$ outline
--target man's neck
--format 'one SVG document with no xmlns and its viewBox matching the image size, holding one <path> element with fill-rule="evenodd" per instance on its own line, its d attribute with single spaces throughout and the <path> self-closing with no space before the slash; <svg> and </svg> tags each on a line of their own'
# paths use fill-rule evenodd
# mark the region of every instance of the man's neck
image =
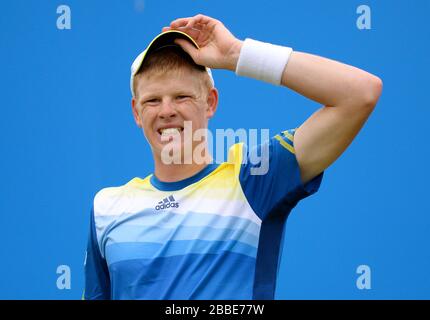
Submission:
<svg viewBox="0 0 430 320">
<path fill-rule="evenodd" d="M 166 182 L 175 182 L 183 180 L 193 176 L 205 168 L 209 164 L 213 162 L 212 156 L 208 156 L 203 163 L 179 164 L 166 164 L 162 163 L 160 159 L 155 160 L 155 167 L 154 174 L 159 181 Z"/>
</svg>

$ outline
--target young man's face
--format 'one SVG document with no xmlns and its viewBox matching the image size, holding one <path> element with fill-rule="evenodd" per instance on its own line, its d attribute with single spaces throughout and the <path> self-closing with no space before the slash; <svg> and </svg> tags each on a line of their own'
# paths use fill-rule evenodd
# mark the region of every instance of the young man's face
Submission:
<svg viewBox="0 0 430 320">
<path fill-rule="evenodd" d="M 142 128 L 155 156 L 160 158 L 163 149 L 169 144 L 170 149 L 173 142 L 175 151 L 181 151 L 184 156 L 184 130 L 186 121 L 192 124 L 192 130 L 189 136 L 191 140 L 197 129 L 207 129 L 208 119 L 212 117 L 216 109 L 218 98 L 217 90 L 213 88 L 209 90 L 202 84 L 202 79 L 196 71 L 190 70 L 185 68 L 179 71 L 170 71 L 164 74 L 158 75 L 141 75 L 137 81 L 136 90 L 136 96 L 132 101 L 133 112 L 137 125 Z M 191 145 L 192 151 L 202 141 L 188 141 Z"/>
</svg>

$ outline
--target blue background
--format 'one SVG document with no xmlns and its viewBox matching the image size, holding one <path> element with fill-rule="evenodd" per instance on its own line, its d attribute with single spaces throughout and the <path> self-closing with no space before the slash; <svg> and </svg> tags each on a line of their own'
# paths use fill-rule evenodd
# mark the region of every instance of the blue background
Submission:
<svg viewBox="0 0 430 320">
<path fill-rule="evenodd" d="M 20 1 L 1 1 L 0 38 L 0 105 L 1 177 L 0 196 L 0 299 L 80 299 L 84 285 L 83 266 L 92 198 L 99 189 L 124 183 L 136 176 L 144 177 L 152 171 L 152 156 L 142 133 L 134 124 L 130 106 L 129 71 L 132 60 L 163 27 L 176 18 L 202 13 L 219 19 L 240 39 L 247 37 L 292 47 L 296 50 L 320 55 L 362 68 L 381 77 L 385 85 L 379 104 L 362 131 L 350 147 L 326 173 L 320 191 L 298 205 L 289 217 L 276 295 L 276 299 L 430 299 L 430 214 L 428 197 L 429 161 L 427 124 L 430 113 L 428 100 L 430 32 L 428 21 L 430 0 L 394 1 L 311 0 L 291 1 L 111 1 Z M 226 70 L 214 70 L 214 78 L 221 95 L 219 108 L 210 128 L 270 128 L 271 133 L 298 126 L 321 106 L 288 89 L 236 76 Z M 356 8 L 363 3 L 372 8 L 372 30 L 358 30 Z M 72 30 L 57 30 L 57 7 L 62 4 L 71 6 Z M 358 290 L 356 268 L 364 263 L 372 270 L 371 290 Z M 71 267 L 71 290 L 58 290 L 56 284 L 58 266 L 64 264 Z"/>
</svg>

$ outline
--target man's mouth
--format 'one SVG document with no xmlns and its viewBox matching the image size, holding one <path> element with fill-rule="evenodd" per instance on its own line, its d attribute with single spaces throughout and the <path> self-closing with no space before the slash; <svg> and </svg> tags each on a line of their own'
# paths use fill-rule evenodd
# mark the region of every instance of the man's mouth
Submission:
<svg viewBox="0 0 430 320">
<path fill-rule="evenodd" d="M 173 127 L 171 128 L 166 128 L 158 129 L 157 131 L 161 137 L 163 139 L 161 140 L 168 139 L 169 137 L 173 137 L 182 133 L 184 129 L 181 127 Z"/>
</svg>

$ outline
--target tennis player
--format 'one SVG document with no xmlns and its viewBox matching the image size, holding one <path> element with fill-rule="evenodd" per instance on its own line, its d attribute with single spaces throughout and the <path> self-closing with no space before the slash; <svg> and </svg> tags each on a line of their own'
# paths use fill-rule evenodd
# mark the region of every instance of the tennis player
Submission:
<svg viewBox="0 0 430 320">
<path fill-rule="evenodd" d="M 373 111 L 382 91 L 382 83 L 379 78 L 360 69 L 325 58 L 297 51 L 291 48 L 250 39 L 238 40 L 219 20 L 199 14 L 193 17 L 176 19 L 162 31 L 134 61 L 131 72 L 132 109 L 136 125 L 142 129 L 153 153 L 154 172 L 144 178 L 135 178 L 122 186 L 105 188 L 98 192 L 94 199 L 85 269 L 85 299 L 274 299 L 285 222 L 291 210 L 302 200 L 318 190 L 325 169 L 345 151 Z M 323 106 L 296 129 L 284 130 L 253 148 L 249 148 L 243 143 L 232 144 L 227 160 L 221 163 L 214 163 L 205 136 L 198 144 L 192 137 L 206 129 L 217 108 L 218 92 L 214 85 L 211 68 L 231 70 L 237 75 L 287 87 Z M 264 105 L 264 110 L 281 118 L 287 107 L 280 105 Z M 267 155 L 258 163 L 250 161 L 267 150 Z M 266 172 L 255 170 L 263 167 L 263 161 L 267 161 Z M 168 156 L 179 155 L 173 163 Z M 257 108 L 247 108 L 243 115 Z M 192 153 L 184 152 L 189 147 Z"/>
</svg>

